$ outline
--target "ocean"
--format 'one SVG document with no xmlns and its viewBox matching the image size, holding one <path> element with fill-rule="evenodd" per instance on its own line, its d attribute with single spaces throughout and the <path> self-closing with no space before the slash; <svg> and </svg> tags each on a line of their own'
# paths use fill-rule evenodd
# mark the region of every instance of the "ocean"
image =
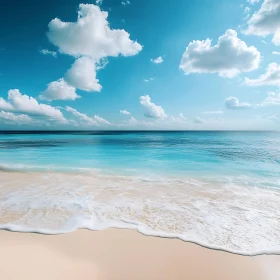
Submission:
<svg viewBox="0 0 280 280">
<path fill-rule="evenodd" d="M 8 230 L 38 232 L 48 234 L 57 234 L 69 232 L 79 228 L 86 228 L 92 230 L 101 230 L 109 227 L 135 229 L 146 235 L 174 238 L 196 243 L 206 247 L 246 255 L 280 253 L 280 132 L 256 132 L 168 131 L 122 131 L 116 132 L 104 131 L 59 132 L 55 131 L 35 132 L 15 132 L 0 132 L 0 227 Z"/>
</svg>

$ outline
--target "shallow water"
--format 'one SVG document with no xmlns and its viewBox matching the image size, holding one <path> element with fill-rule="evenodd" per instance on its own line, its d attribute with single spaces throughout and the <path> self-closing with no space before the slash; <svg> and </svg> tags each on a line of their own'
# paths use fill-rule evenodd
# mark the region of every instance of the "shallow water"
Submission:
<svg viewBox="0 0 280 280">
<path fill-rule="evenodd" d="M 177 237 L 183 240 L 195 242 L 211 248 L 221 249 L 241 254 L 280 253 L 280 134 L 271 132 L 109 132 L 98 132 L 92 133 L 83 132 L 79 133 L 41 134 L 0 134 L 0 164 L 2 171 L 0 175 L 0 227 L 14 230 L 25 231 L 35 231 L 52 234 L 71 231 L 77 228 L 102 229 L 109 227 L 134 228 L 145 234 L 170 237 Z"/>
</svg>

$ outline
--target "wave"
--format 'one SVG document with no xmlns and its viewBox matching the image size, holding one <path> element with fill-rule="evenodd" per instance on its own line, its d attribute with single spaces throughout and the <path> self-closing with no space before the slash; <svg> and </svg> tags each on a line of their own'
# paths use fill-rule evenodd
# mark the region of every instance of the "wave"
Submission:
<svg viewBox="0 0 280 280">
<path fill-rule="evenodd" d="M 33 173 L 21 172 L 2 172 L 0 186 L 0 228 L 13 231 L 28 232 L 35 232 L 45 234 L 60 234 L 70 232 L 80 228 L 85 228 L 91 230 L 102 230 L 108 228 L 121 228 L 138 230 L 142 234 L 167 238 L 176 238 L 209 248 L 243 255 L 280 254 L 280 211 L 279 207 L 280 199 L 280 181 L 271 182 L 245 176 L 239 177 L 202 179 L 185 178 L 130 176 L 115 176 L 99 173 L 87 173 L 39 172 Z"/>
</svg>

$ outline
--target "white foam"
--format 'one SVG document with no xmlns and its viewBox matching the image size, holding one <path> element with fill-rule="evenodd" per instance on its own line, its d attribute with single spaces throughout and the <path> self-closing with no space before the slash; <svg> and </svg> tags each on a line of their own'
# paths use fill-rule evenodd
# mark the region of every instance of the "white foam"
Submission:
<svg viewBox="0 0 280 280">
<path fill-rule="evenodd" d="M 37 232 L 47 234 L 59 234 L 73 231 L 79 228 L 86 228 L 92 230 L 100 230 L 108 228 L 124 228 L 137 230 L 143 234 L 169 238 L 178 238 L 182 240 L 196 243 L 206 247 L 244 255 L 269 254 L 280 254 L 280 181 L 274 183 L 274 187 L 264 187 L 270 183 L 259 179 L 245 177 L 202 180 L 183 178 L 151 178 L 120 176 L 111 176 L 98 173 L 86 172 L 76 174 L 62 173 L 28 173 L 2 172 L 0 186 L 0 228 L 15 231 Z"/>
</svg>

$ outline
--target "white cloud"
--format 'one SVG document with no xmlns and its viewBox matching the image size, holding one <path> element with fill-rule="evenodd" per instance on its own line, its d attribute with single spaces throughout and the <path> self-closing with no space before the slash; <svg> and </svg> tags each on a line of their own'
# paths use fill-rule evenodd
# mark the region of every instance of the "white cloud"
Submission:
<svg viewBox="0 0 280 280">
<path fill-rule="evenodd" d="M 49 29 L 47 35 L 51 43 L 58 47 L 60 52 L 66 54 L 74 56 L 74 57 L 87 56 L 91 57 L 96 63 L 102 58 L 110 56 L 114 57 L 119 55 L 128 56 L 134 56 L 142 50 L 142 46 L 138 43 L 130 39 L 130 34 L 124 30 L 116 29 L 111 29 L 107 20 L 108 13 L 100 10 L 99 6 L 91 4 L 80 4 L 79 6 L 77 22 L 64 22 L 57 18 L 53 19 L 48 25 Z"/>
<path fill-rule="evenodd" d="M 111 125 L 111 123 L 107 120 L 97 115 L 95 115 L 94 118 L 99 124 Z"/>
<path fill-rule="evenodd" d="M 261 0 L 247 0 L 247 2 L 253 5 L 256 3 L 257 3 Z"/>
<path fill-rule="evenodd" d="M 167 116 L 165 113 L 163 108 L 162 107 L 155 104 L 151 102 L 151 99 L 149 95 L 145 95 L 140 97 L 140 104 L 144 107 L 145 111 L 145 116 L 151 118 L 166 118 Z"/>
<path fill-rule="evenodd" d="M 122 1 L 121 4 L 125 6 L 125 5 L 129 5 L 130 3 L 130 1 L 126 0 L 128 1 Z"/>
<path fill-rule="evenodd" d="M 69 85 L 63 78 L 56 81 L 49 83 L 47 89 L 39 96 L 42 100 L 46 100 L 50 101 L 55 100 L 74 100 L 81 97 L 76 93 L 74 86 Z"/>
<path fill-rule="evenodd" d="M 111 125 L 111 123 L 105 119 L 100 117 L 97 115 L 93 116 L 95 117 L 90 117 L 83 113 L 82 113 L 75 109 L 71 107 L 67 106 L 66 108 L 66 112 L 67 111 L 74 115 L 80 122 L 79 124 L 81 125 L 92 126 L 107 125 Z"/>
<path fill-rule="evenodd" d="M 126 110 L 120 110 L 120 114 L 127 115 L 131 115 L 131 113 Z"/>
<path fill-rule="evenodd" d="M 226 97 L 225 104 L 225 105 L 227 109 L 247 109 L 251 107 L 251 105 L 249 103 L 245 102 L 241 102 L 237 99 L 239 98 L 233 97 L 232 96 L 227 98 Z"/>
<path fill-rule="evenodd" d="M 221 76 L 231 78 L 243 72 L 249 72 L 258 68 L 260 61 L 260 52 L 253 46 L 248 47 L 244 41 L 240 40 L 237 36 L 237 32 L 231 29 L 228 29 L 225 34 L 218 38 L 218 42 L 215 46 L 211 46 L 211 41 L 209 38 L 204 41 L 194 41 L 189 44 L 181 60 L 180 67 L 186 74 L 195 73 L 217 73 Z"/>
<path fill-rule="evenodd" d="M 159 64 L 165 61 L 163 60 L 162 56 L 157 57 L 159 58 L 151 59 L 151 63 L 152 62 L 156 64 Z"/>
<path fill-rule="evenodd" d="M 10 112 L 6 112 L 2 110 L 0 112 L 0 118 L 4 123 L 11 124 L 31 124 L 33 120 L 32 119 L 32 118 L 24 114 L 20 114 L 18 115 Z"/>
<path fill-rule="evenodd" d="M 149 82 L 154 80 L 154 78 L 150 78 L 142 80 L 145 82 Z"/>
<path fill-rule="evenodd" d="M 265 37 L 269 35 L 273 35 L 273 44 L 280 45 L 280 0 L 264 0 L 264 1 L 260 9 L 255 13 L 252 16 L 247 22 L 248 28 L 243 32 L 248 35 L 254 35 L 261 36 Z"/>
<path fill-rule="evenodd" d="M 262 104 L 263 106 L 272 105 L 280 105 L 280 92 L 269 92 L 267 97 L 266 98 L 263 102 Z"/>
<path fill-rule="evenodd" d="M 71 107 L 67 106 L 66 108 L 66 112 L 67 111 L 71 113 L 76 117 L 83 123 L 89 125 L 98 125 L 97 121 L 94 119 L 90 117 L 89 117 L 85 114 L 81 113 L 75 109 Z"/>
<path fill-rule="evenodd" d="M 260 77 L 256 79 L 253 79 L 245 78 L 244 83 L 249 86 L 280 86 L 280 65 L 277 65 L 277 63 L 272 63 L 268 65 L 268 66 L 265 73 L 261 75 L 260 76 Z"/>
<path fill-rule="evenodd" d="M 245 7 L 244 12 L 245 14 L 249 14 L 251 10 L 249 7 Z"/>
<path fill-rule="evenodd" d="M 104 0 L 96 0 L 96 4 L 100 6 L 101 4 L 102 6 L 103 1 Z"/>
<path fill-rule="evenodd" d="M 45 55 L 50 55 L 54 57 L 57 57 L 57 52 L 48 50 L 49 49 L 41 49 L 40 52 L 41 53 Z"/>
<path fill-rule="evenodd" d="M 275 55 L 280 55 L 280 52 L 274 51 L 271 53 Z"/>
<path fill-rule="evenodd" d="M 34 116 L 39 116 L 44 117 L 50 120 L 54 120 L 63 123 L 67 122 L 60 110 L 48 105 L 40 103 L 34 98 L 24 94 L 21 94 L 18 89 L 8 90 L 8 100 L 3 102 L 3 99 L 0 99 L 0 109 L 7 111 L 11 111 L 15 112 L 22 113 Z"/>
<path fill-rule="evenodd" d="M 88 91 L 101 91 L 102 87 L 99 83 L 99 81 L 96 77 L 96 65 L 92 59 L 88 57 L 81 57 L 75 61 L 71 68 L 66 72 L 65 76 L 65 80 L 72 86 L 81 90 Z"/>
</svg>

